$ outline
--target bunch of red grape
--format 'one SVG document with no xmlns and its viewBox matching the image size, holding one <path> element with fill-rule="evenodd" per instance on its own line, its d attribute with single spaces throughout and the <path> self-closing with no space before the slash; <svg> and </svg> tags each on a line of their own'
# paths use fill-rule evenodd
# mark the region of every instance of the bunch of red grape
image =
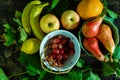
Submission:
<svg viewBox="0 0 120 80">
<path fill-rule="evenodd" d="M 48 41 L 47 46 L 48 47 L 46 51 L 46 52 L 48 55 L 47 54 L 46 59 L 50 65 L 54 67 L 54 66 L 57 67 L 62 67 L 64 63 L 68 58 L 69 56 L 74 54 L 75 52 L 74 47 L 74 43 L 70 40 L 71 39 L 67 37 L 62 35 L 58 35 L 52 38 Z"/>
</svg>

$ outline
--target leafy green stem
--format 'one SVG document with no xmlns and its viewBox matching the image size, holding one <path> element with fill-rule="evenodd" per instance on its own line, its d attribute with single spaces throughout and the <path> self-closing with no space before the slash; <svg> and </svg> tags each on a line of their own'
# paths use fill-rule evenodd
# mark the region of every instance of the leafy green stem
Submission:
<svg viewBox="0 0 120 80">
<path fill-rule="evenodd" d="M 16 73 L 12 74 L 8 77 L 9 79 L 10 80 L 12 77 L 21 75 L 29 73 L 27 72 L 19 72 L 21 73 Z"/>
<path fill-rule="evenodd" d="M 21 48 L 21 46 L 19 47 L 14 51 L 13 50 L 13 54 L 17 53 Z"/>
</svg>

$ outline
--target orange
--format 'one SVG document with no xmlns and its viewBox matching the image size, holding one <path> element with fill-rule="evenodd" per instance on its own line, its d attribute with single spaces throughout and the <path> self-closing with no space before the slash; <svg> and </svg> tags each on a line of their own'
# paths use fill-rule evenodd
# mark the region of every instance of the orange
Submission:
<svg viewBox="0 0 120 80">
<path fill-rule="evenodd" d="M 103 7 L 103 5 L 101 1 L 99 0 L 81 0 L 77 6 L 77 9 L 76 10 L 82 19 L 84 20 L 94 17 L 98 16 L 102 13 Z"/>
</svg>

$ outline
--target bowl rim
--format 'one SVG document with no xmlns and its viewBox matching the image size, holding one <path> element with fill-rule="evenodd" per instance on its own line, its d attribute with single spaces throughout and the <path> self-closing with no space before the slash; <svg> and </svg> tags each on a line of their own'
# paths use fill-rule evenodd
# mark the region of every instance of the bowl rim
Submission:
<svg viewBox="0 0 120 80">
<path fill-rule="evenodd" d="M 80 57 L 80 54 L 81 54 L 81 48 L 78 40 L 77 37 L 74 34 L 69 31 L 66 30 L 56 30 L 49 33 L 44 37 L 40 45 L 39 53 L 41 58 L 43 58 L 43 56 L 41 54 L 42 54 L 43 50 L 42 50 L 43 49 L 46 42 L 51 38 L 57 35 L 60 34 L 64 35 L 65 34 L 65 36 L 67 36 L 68 37 L 69 36 L 70 39 L 74 41 L 74 44 L 76 42 L 75 46 L 77 46 L 78 49 L 76 49 L 77 50 L 77 52 L 76 51 L 74 56 L 77 55 L 76 58 L 72 57 L 77 60 L 74 60 L 74 62 L 72 62 L 72 64 L 70 64 L 70 66 L 64 69 L 63 68 L 60 68 L 58 67 L 58 68 L 54 68 L 54 67 L 52 67 L 49 65 L 48 67 L 47 64 L 43 62 L 46 67 L 51 69 L 51 70 L 53 70 L 53 71 L 62 71 L 62 72 L 68 70 L 74 67 L 74 66 L 77 62 L 79 60 Z M 70 59 L 70 61 L 73 61 Z M 51 35 L 53 36 L 51 37 Z M 66 33 L 66 34 L 65 34 Z M 68 35 L 68 36 L 67 35 Z M 70 35 L 70 36 L 69 35 Z M 70 37 L 71 37 L 71 38 Z M 49 39 L 48 38 L 49 38 Z M 72 39 L 73 38 L 73 39 Z"/>
</svg>

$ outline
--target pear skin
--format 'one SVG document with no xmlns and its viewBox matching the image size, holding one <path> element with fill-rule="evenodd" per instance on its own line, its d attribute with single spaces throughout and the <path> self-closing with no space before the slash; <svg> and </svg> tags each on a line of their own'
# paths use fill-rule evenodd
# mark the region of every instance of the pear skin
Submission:
<svg viewBox="0 0 120 80">
<path fill-rule="evenodd" d="M 100 50 L 99 48 L 98 41 L 95 37 L 91 38 L 84 38 L 83 43 L 84 46 L 86 50 L 87 50 L 92 54 L 100 61 L 105 61 L 106 60 L 104 56 Z"/>
<path fill-rule="evenodd" d="M 100 28 L 99 29 L 98 35 L 96 37 L 104 46 L 109 52 L 110 54 L 110 59 L 112 62 L 112 55 L 115 49 L 115 44 L 112 36 L 112 32 L 110 27 L 106 24 L 101 24 Z"/>
<path fill-rule="evenodd" d="M 104 15 L 105 16 L 100 16 L 94 19 L 83 24 L 82 28 L 82 32 L 84 36 L 89 38 L 94 37 L 98 34 L 99 27 L 102 22 L 104 17 L 106 16 Z"/>
</svg>

